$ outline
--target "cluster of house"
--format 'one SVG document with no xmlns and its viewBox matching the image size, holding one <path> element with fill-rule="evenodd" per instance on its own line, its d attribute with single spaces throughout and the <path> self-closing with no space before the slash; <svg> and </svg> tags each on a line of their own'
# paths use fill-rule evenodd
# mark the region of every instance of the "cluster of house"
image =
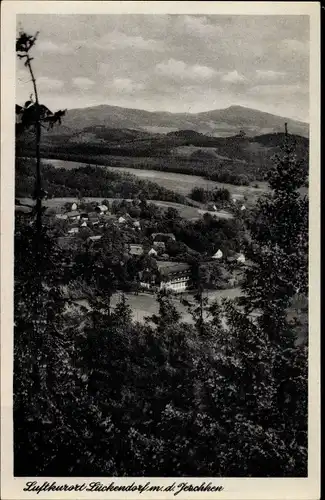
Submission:
<svg viewBox="0 0 325 500">
<path fill-rule="evenodd" d="M 227 258 L 227 261 L 230 262 L 236 262 L 240 264 L 244 264 L 246 260 L 245 255 L 242 253 L 236 253 Z M 223 259 L 223 253 L 220 248 L 217 251 L 211 258 L 215 260 L 219 260 Z"/>
<path fill-rule="evenodd" d="M 128 245 L 128 253 L 133 256 L 148 255 L 156 260 L 156 264 L 155 269 L 149 268 L 141 272 L 140 281 L 142 287 L 148 290 L 167 289 L 177 293 L 186 291 L 190 284 L 191 274 L 191 269 L 189 264 L 182 262 L 175 262 L 168 260 L 169 256 L 166 250 L 166 244 L 171 241 L 176 241 L 175 235 L 171 233 L 154 233 L 150 236 L 152 241 L 150 247 L 144 247 L 144 245 L 135 243 Z M 141 229 L 140 221 L 134 220 L 127 214 L 119 217 L 110 213 L 109 208 L 105 205 L 99 205 L 90 212 L 87 213 L 79 209 L 77 203 L 72 203 L 70 210 L 65 213 L 59 213 L 55 215 L 57 219 L 69 221 L 67 235 L 63 240 L 68 240 L 83 227 L 98 228 L 103 228 L 109 223 L 113 221 L 119 225 L 130 224 L 133 226 L 134 230 Z M 225 259 L 229 262 L 244 264 L 246 259 L 243 253 L 239 253 Z M 218 249 L 210 259 L 220 261 L 224 260 L 224 255 L 221 249 Z M 91 241 L 97 241 L 102 238 L 102 234 L 94 234 L 87 238 Z"/>
<path fill-rule="evenodd" d="M 213 212 L 213 211 L 217 212 L 215 211 L 221 212 L 225 212 L 225 210 L 219 209 L 216 205 L 212 203 L 213 204 L 208 204 L 208 210 Z M 246 210 L 246 207 L 243 203 L 240 207 L 241 212 L 242 211 Z M 237 203 L 237 198 L 233 198 L 232 202 Z"/>
<path fill-rule="evenodd" d="M 96 228 L 104 228 L 105 226 L 113 221 L 121 225 L 128 222 L 132 223 L 134 229 L 140 230 L 141 226 L 139 221 L 133 221 L 128 214 L 118 217 L 110 212 L 108 207 L 105 205 L 97 205 L 92 211 L 88 212 L 78 209 L 78 205 L 74 202 L 71 206 L 71 210 L 65 213 L 60 213 L 56 214 L 56 218 L 60 220 L 66 220 L 68 223 L 68 234 L 70 235 L 79 233 L 80 229 L 85 227 Z M 90 237 L 90 239 L 98 239 L 100 238 Z"/>
<path fill-rule="evenodd" d="M 154 258 L 159 256 L 163 259 L 169 257 L 166 251 L 166 245 L 167 241 L 176 241 L 174 234 L 170 233 L 153 233 L 151 236 L 152 241 L 152 245 L 150 249 L 149 249 L 147 253 L 149 256 Z M 139 244 L 129 244 L 129 254 L 136 256 L 145 254 L 143 245 Z"/>
</svg>

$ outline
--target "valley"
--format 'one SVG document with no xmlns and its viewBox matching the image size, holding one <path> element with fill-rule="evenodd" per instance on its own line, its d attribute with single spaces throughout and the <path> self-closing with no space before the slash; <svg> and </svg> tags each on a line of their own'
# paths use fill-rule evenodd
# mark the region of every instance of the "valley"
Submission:
<svg viewBox="0 0 325 500">
<path fill-rule="evenodd" d="M 174 191 L 185 196 L 187 196 L 194 187 L 200 187 L 212 190 L 218 188 L 227 188 L 231 194 L 239 198 L 246 196 L 256 198 L 269 189 L 266 182 L 260 181 L 257 188 L 252 186 L 239 186 L 227 183 L 222 183 L 205 179 L 198 175 L 183 174 L 179 173 L 126 167 L 116 167 L 96 164 L 91 166 L 102 167 L 114 171 L 118 171 L 131 174 L 141 179 L 149 180 L 163 187 Z M 86 167 L 88 163 L 55 159 L 44 159 L 42 163 L 52 165 L 57 168 L 72 169 Z"/>
</svg>

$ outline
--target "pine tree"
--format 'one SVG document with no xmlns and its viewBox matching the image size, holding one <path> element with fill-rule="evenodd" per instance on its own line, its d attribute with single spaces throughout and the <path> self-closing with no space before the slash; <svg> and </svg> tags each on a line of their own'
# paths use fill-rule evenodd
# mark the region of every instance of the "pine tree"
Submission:
<svg viewBox="0 0 325 500">
<path fill-rule="evenodd" d="M 247 256 L 253 262 L 252 267 L 247 270 L 244 287 L 246 311 L 250 312 L 258 309 L 261 313 L 259 321 L 263 329 L 267 330 L 272 340 L 278 341 L 281 336 L 288 334 L 287 310 L 297 291 L 306 295 L 308 287 L 308 198 L 300 195 L 299 188 L 304 185 L 307 174 L 303 161 L 296 158 L 292 139 L 286 134 L 282 151 L 275 159 L 274 166 L 267 175 L 272 192 L 258 201 L 255 214 L 249 228 L 251 238 L 246 250 Z"/>
</svg>

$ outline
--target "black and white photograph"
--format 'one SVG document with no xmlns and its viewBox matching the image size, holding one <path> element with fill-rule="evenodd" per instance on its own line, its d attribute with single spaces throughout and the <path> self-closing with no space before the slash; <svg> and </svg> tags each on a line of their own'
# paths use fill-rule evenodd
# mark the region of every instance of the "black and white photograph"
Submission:
<svg viewBox="0 0 325 500">
<path fill-rule="evenodd" d="M 307 479 L 310 454 L 308 407 L 310 403 L 309 348 L 318 330 L 311 327 L 310 292 L 311 87 L 311 15 L 291 14 L 289 6 L 276 14 L 160 13 L 77 13 L 38 12 L 17 14 L 12 62 L 15 66 L 13 165 L 13 262 L 12 401 L 13 477 L 42 483 L 42 478 L 68 478 L 147 478 L 176 478 L 177 486 L 198 477 L 203 491 L 219 491 L 205 486 L 220 478 Z M 178 486 L 184 499 L 191 486 Z M 29 498 L 41 498 L 31 485 Z"/>
</svg>

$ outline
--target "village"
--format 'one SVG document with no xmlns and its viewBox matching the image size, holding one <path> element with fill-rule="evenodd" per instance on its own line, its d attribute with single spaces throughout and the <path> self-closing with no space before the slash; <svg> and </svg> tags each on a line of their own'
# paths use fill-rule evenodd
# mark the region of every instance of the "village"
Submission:
<svg viewBox="0 0 325 500">
<path fill-rule="evenodd" d="M 141 205 L 145 204 L 139 200 L 126 201 L 128 200 L 113 201 L 103 200 L 99 202 L 84 200 L 80 200 L 72 203 L 67 202 L 45 211 L 45 219 L 50 226 L 56 237 L 58 245 L 64 249 L 78 248 L 81 244 L 85 244 L 89 247 L 95 247 L 101 245 L 106 233 L 115 230 L 122 240 L 123 254 L 124 258 L 136 261 L 142 260 L 144 264 L 140 269 L 136 278 L 138 290 L 149 293 L 153 293 L 163 289 L 169 290 L 174 294 L 183 293 L 193 288 L 192 269 L 191 263 L 188 257 L 191 253 L 191 248 L 187 247 L 188 252 L 182 260 L 175 255 L 175 248 L 184 243 L 178 242 L 174 233 L 164 232 L 150 232 L 151 227 L 155 226 L 152 220 L 141 218 Z M 209 255 L 205 253 L 202 259 L 203 265 L 213 268 L 217 267 L 220 271 L 218 285 L 214 287 L 210 284 L 209 288 L 234 288 L 240 284 L 241 275 L 247 264 L 245 256 L 242 252 L 227 252 L 226 256 L 221 246 Z M 29 210 L 23 205 L 16 205 L 16 214 L 28 214 Z M 152 206 L 145 201 L 146 208 L 150 210 Z"/>
</svg>

